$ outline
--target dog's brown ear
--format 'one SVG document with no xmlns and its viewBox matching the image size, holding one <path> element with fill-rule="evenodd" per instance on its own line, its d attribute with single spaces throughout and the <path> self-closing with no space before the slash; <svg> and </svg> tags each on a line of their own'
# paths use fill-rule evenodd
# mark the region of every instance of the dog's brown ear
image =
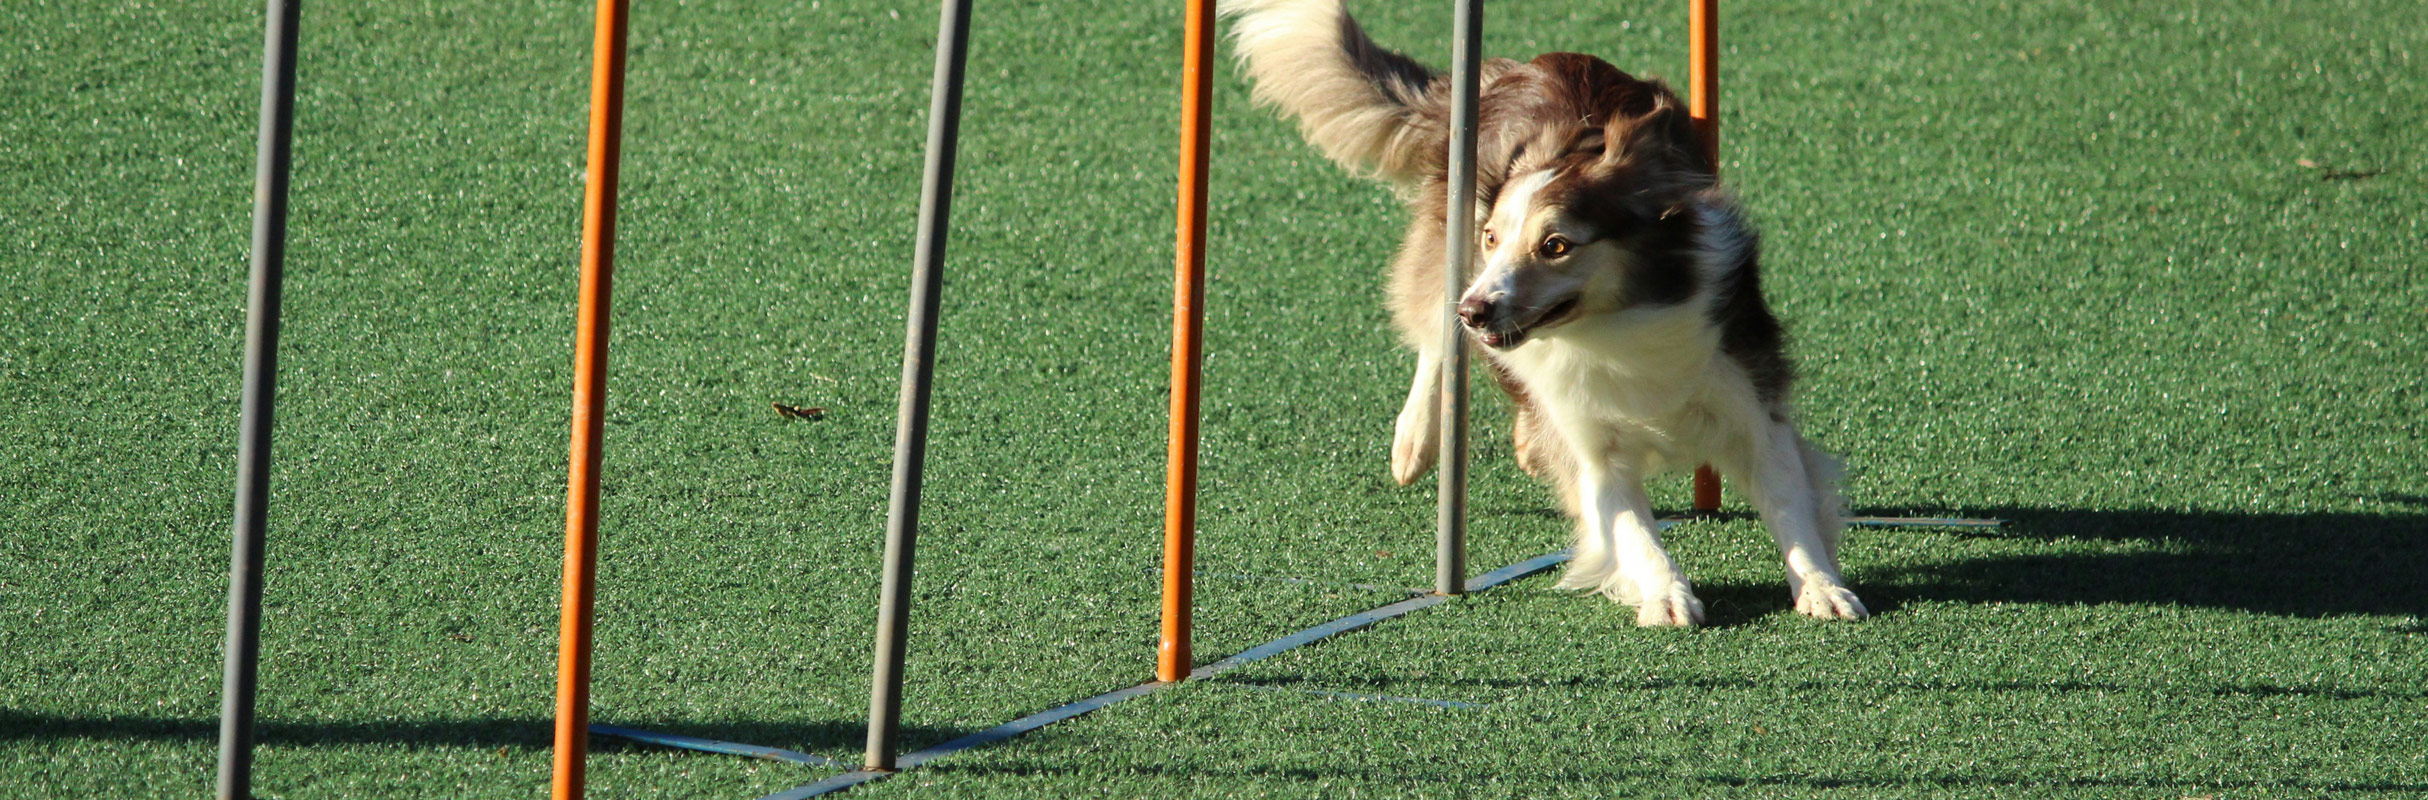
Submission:
<svg viewBox="0 0 2428 800">
<path fill-rule="evenodd" d="M 1522 141 L 1509 156 L 1509 174 L 1553 164 L 1580 153 L 1598 157 L 1606 152 L 1607 133 L 1602 127 L 1570 124 L 1539 126 L 1530 138 Z"/>
<path fill-rule="evenodd" d="M 1565 154 L 1596 153 L 1608 157 L 1610 140 L 1606 128 L 1583 126 L 1576 129 L 1571 133 L 1563 150 Z"/>
<path fill-rule="evenodd" d="M 1707 174 L 1711 171 L 1700 152 L 1690 115 L 1670 92 L 1662 91 L 1654 96 L 1652 108 L 1642 115 L 1614 115 L 1605 127 L 1604 136 L 1612 145 L 1603 150 L 1603 161 L 1610 164 L 1626 161 L 1691 173 Z"/>
</svg>

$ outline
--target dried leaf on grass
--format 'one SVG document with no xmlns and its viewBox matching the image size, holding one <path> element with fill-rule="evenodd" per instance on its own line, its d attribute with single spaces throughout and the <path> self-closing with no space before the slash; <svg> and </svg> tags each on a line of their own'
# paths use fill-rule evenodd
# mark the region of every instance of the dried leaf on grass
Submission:
<svg viewBox="0 0 2428 800">
<path fill-rule="evenodd" d="M 780 417 L 787 419 L 816 420 L 821 418 L 826 414 L 826 409 L 822 407 L 802 407 L 789 405 L 779 402 L 774 402 L 770 405 Z"/>
</svg>

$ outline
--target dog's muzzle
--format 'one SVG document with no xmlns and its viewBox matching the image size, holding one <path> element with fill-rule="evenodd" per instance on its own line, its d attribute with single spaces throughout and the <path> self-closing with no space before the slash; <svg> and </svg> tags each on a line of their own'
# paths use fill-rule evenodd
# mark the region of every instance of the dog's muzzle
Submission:
<svg viewBox="0 0 2428 800">
<path fill-rule="evenodd" d="M 1578 304 L 1574 297 L 1548 307 L 1534 308 L 1514 308 L 1479 297 L 1469 295 L 1458 304 L 1457 313 L 1463 325 L 1474 332 L 1478 341 L 1488 347 L 1505 350 L 1516 347 L 1526 341 L 1534 330 L 1562 319 Z"/>
<path fill-rule="evenodd" d="M 1462 324 L 1475 334 L 1477 339 L 1485 346 L 1500 349 L 1513 347 L 1522 342 L 1525 337 L 1524 329 L 1495 326 L 1499 316 L 1498 305 L 1480 297 L 1470 296 L 1465 298 L 1458 304 L 1456 312 Z"/>
</svg>

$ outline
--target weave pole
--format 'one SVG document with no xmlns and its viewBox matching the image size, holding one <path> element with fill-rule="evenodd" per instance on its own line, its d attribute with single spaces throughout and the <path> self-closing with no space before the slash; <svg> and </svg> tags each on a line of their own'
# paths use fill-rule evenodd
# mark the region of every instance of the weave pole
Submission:
<svg viewBox="0 0 2428 800">
<path fill-rule="evenodd" d="M 890 771 L 896 768 L 914 556 L 929 418 L 935 344 L 963 88 L 970 0 L 944 0 L 941 5 L 920 210 L 918 219 L 892 481 L 864 766 L 869 771 Z"/>
<path fill-rule="evenodd" d="M 1444 361 L 1437 508 L 1437 594 L 1456 595 L 1466 592 L 1466 511 L 1468 444 L 1469 357 L 1465 332 L 1456 312 L 1474 256 L 1474 205 L 1482 0 L 1456 0 L 1452 62 L 1452 135 L 1447 162 L 1451 181 L 1448 191 L 1442 334 Z"/>
<path fill-rule="evenodd" d="M 1718 35 L 1717 0 L 1690 0 L 1690 114 L 1701 149 L 1716 175 L 1719 168 L 1718 65 Z M 1693 482 L 1693 511 L 1699 514 L 1716 513 L 1721 503 L 1721 482 L 1717 473 L 1707 464 L 1695 470 Z"/>
<path fill-rule="evenodd" d="M 1192 669 L 1191 644 L 1200 409 L 1208 179 L 1210 153 L 1215 7 L 1211 0 L 1187 0 L 1185 20 L 1172 363 L 1161 635 L 1157 653 L 1156 680 L 1167 682 L 1184 681 Z"/>
<path fill-rule="evenodd" d="M 584 795 L 586 766 L 602 438 L 605 406 L 617 183 L 619 174 L 628 0 L 599 0 L 597 7 L 577 315 L 571 431 L 557 695 L 553 752 L 552 798 L 574 800 Z"/>
<path fill-rule="evenodd" d="M 253 238 L 248 287 L 248 303 L 224 671 L 219 757 L 216 789 L 219 800 L 249 799 L 259 652 L 259 636 L 276 367 L 292 151 L 292 127 L 299 0 L 267 0 L 262 95 L 258 137 Z"/>
</svg>

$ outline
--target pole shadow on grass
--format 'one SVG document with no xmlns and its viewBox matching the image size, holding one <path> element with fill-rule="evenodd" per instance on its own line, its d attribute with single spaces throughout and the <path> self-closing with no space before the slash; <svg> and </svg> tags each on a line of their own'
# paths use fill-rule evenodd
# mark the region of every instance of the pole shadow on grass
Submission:
<svg viewBox="0 0 2428 800">
<path fill-rule="evenodd" d="M 258 722 L 257 740 L 264 745 L 305 747 L 377 744 L 440 748 L 548 750 L 552 745 L 553 722 L 545 717 L 345 722 Z M 0 742 L 13 740 L 184 741 L 209 742 L 218 739 L 217 718 L 173 718 L 138 716 L 84 717 L 31 713 L 0 709 Z M 614 721 L 617 725 L 664 733 L 817 752 L 857 752 L 865 742 L 865 721 L 789 723 L 748 721 L 708 723 Z M 965 736 L 975 729 L 906 727 L 902 738 L 911 746 L 921 747 Z M 671 752 L 659 747 L 633 743 L 607 736 L 591 736 L 593 752 L 647 751 Z"/>
</svg>

